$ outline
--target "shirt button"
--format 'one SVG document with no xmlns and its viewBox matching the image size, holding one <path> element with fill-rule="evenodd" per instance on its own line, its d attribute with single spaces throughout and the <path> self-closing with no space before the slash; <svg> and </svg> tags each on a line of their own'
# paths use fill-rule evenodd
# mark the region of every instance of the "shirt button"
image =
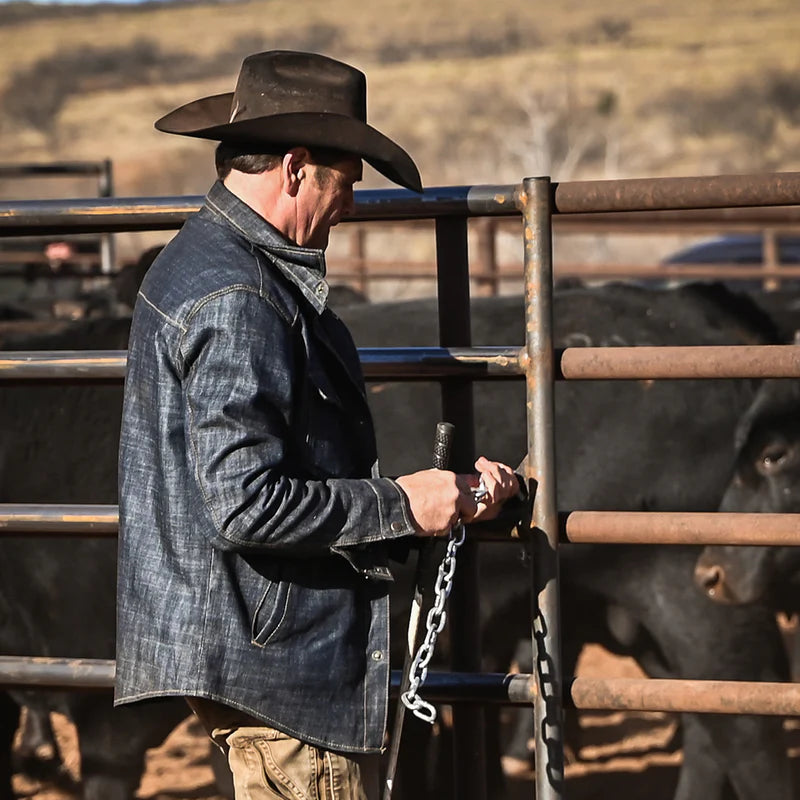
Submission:
<svg viewBox="0 0 800 800">
<path fill-rule="evenodd" d="M 376 650 L 371 653 L 371 657 L 373 661 L 381 661 L 383 657 L 382 651 L 378 650 Z"/>
<path fill-rule="evenodd" d="M 325 290 L 325 284 L 321 282 L 316 285 L 315 290 L 318 295 L 320 295 L 324 294 Z"/>
<path fill-rule="evenodd" d="M 404 525 L 402 523 L 398 522 L 392 522 L 390 526 L 391 530 L 395 532 L 398 532 L 403 530 L 404 529 Z"/>
</svg>

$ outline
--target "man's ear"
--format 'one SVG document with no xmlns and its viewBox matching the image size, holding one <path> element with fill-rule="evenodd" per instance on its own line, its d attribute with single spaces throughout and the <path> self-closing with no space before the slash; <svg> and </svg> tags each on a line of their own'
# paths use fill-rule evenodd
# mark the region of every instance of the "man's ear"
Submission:
<svg viewBox="0 0 800 800">
<path fill-rule="evenodd" d="M 297 194 L 301 182 L 305 177 L 307 173 L 306 166 L 310 161 L 310 153 L 306 147 L 297 147 L 290 150 L 284 155 L 281 166 L 282 190 L 286 193 L 293 197 Z"/>
</svg>

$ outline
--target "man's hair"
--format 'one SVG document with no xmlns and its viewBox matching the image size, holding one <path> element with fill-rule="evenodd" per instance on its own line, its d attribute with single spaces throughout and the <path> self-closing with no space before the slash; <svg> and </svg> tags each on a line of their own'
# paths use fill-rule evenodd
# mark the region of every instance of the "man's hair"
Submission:
<svg viewBox="0 0 800 800">
<path fill-rule="evenodd" d="M 223 180 L 234 170 L 250 174 L 259 174 L 278 167 L 284 156 L 292 147 L 288 146 L 275 145 L 273 153 L 264 153 L 264 145 L 248 145 L 220 142 L 217 146 L 215 154 L 215 163 L 218 179 Z M 309 149 L 313 163 L 326 167 L 330 167 L 350 156 L 343 151 L 327 148 L 314 147 Z"/>
<path fill-rule="evenodd" d="M 218 178 L 223 181 L 233 169 L 250 174 L 258 174 L 276 168 L 281 163 L 285 150 L 278 149 L 273 153 L 258 152 L 264 147 L 256 149 L 242 145 L 237 145 L 220 142 L 217 146 L 215 153 L 215 165 Z"/>
</svg>

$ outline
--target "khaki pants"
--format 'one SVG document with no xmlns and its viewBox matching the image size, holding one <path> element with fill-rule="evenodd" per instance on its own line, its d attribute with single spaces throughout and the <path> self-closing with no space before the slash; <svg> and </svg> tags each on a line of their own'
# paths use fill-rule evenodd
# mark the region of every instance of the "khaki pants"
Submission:
<svg viewBox="0 0 800 800">
<path fill-rule="evenodd" d="M 378 800 L 380 795 L 379 780 L 379 756 L 334 753 L 297 740 L 277 730 L 260 724 L 230 725 L 226 719 L 224 725 L 215 725 L 213 718 L 216 714 L 209 714 L 208 701 L 199 709 L 196 697 L 190 703 L 213 740 L 225 753 L 233 775 L 235 800 Z"/>
</svg>

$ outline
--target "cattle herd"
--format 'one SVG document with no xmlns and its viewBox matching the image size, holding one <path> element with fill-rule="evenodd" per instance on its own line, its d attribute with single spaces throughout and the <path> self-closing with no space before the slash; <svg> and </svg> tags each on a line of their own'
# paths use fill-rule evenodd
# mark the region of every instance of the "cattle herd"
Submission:
<svg viewBox="0 0 800 800">
<path fill-rule="evenodd" d="M 560 382 L 556 388 L 558 508 L 633 511 L 800 511 L 800 381 L 684 381 Z M 561 550 L 564 669 L 571 675 L 582 647 L 590 641 L 635 658 L 652 677 L 768 681 L 789 680 L 790 666 L 775 611 L 797 611 L 800 549 L 668 546 L 564 545 Z M 5 386 L 0 394 L 0 503 L 115 503 L 121 386 Z M 115 544 L 112 539 L 0 538 L 0 654 L 114 658 Z M 590 288 L 574 287 L 555 293 L 555 346 L 762 344 L 791 341 L 795 325 L 794 296 L 787 290 L 761 296 L 737 294 L 718 284 L 694 284 L 668 290 L 621 284 Z M 188 711 L 180 700 L 113 709 L 107 693 L 11 692 L 0 704 L 0 800 L 12 797 L 10 751 L 22 704 L 35 720 L 50 710 L 63 711 L 77 726 L 82 765 L 82 790 L 85 800 L 126 800 L 136 792 L 147 748 L 158 744 Z M 782 723 L 775 717 L 682 715 L 683 758 L 675 795 L 678 800 L 787 800 L 794 795 Z M 506 671 L 514 658 L 525 663 L 529 631 L 528 568 L 517 545 L 481 543 L 481 629 L 487 671 Z M 384 474 L 399 474 L 424 467 L 440 405 L 438 384 L 416 383 L 368 384 Z M 338 310 L 360 346 L 433 345 L 438 341 L 435 300 L 341 306 Z M 477 450 L 515 465 L 525 456 L 525 402 L 522 382 L 485 382 L 474 384 Z M 85 320 L 34 335 L 0 331 L 0 347 L 13 350 L 125 349 L 129 318 Z M 524 337 L 521 297 L 474 299 L 471 312 L 475 345 L 520 345 Z M 445 797 L 443 785 L 400 773 L 396 797 Z M 399 566 L 393 617 L 401 631 L 411 595 L 406 564 Z M 510 747 L 528 739 L 529 712 L 518 718 Z M 492 799 L 505 796 L 500 769 L 492 769 Z M 491 736 L 490 747 L 499 757 L 500 741 Z"/>
</svg>

